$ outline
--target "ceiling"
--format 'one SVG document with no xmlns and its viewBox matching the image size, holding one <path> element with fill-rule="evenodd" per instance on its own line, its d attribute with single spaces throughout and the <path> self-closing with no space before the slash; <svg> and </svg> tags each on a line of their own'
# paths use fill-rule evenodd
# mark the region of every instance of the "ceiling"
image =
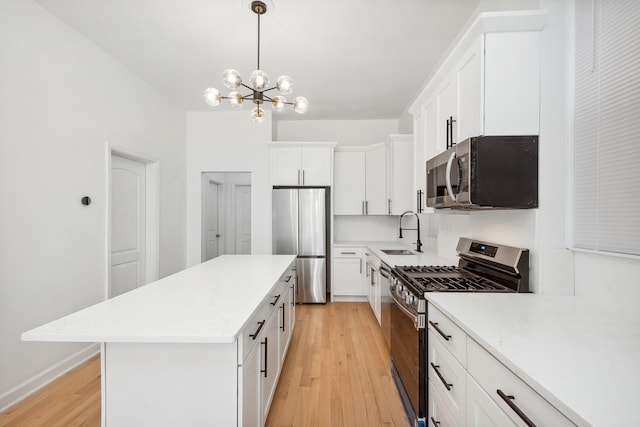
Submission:
<svg viewBox="0 0 640 427">
<path fill-rule="evenodd" d="M 282 73 L 294 78 L 294 92 L 286 97 L 290 100 L 304 95 L 310 102 L 309 112 L 301 116 L 289 109 L 276 115 L 282 119 L 397 119 L 415 96 L 448 46 L 479 4 L 481 0 L 323 0 L 267 0 L 268 12 L 261 17 L 261 66 L 273 83 Z M 256 67 L 257 49 L 257 17 L 250 9 L 250 0 L 36 0 L 40 4 L 108 52 L 186 111 L 230 110 L 225 100 L 220 106 L 210 107 L 203 102 L 202 91 L 213 86 L 226 93 L 221 76 L 226 68 L 237 68 L 245 82 Z M 247 112 L 253 107 L 244 105 Z"/>
</svg>

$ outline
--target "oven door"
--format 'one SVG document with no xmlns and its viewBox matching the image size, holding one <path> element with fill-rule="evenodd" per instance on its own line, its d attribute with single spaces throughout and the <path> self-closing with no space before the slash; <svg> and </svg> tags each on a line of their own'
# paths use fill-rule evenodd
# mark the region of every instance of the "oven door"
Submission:
<svg viewBox="0 0 640 427">
<path fill-rule="evenodd" d="M 405 307 L 395 294 L 394 290 L 391 290 L 392 303 L 390 307 L 391 327 L 391 353 L 393 376 L 411 424 L 420 425 L 417 420 L 425 416 L 426 386 L 421 383 L 426 383 L 426 369 L 421 369 L 421 345 L 424 345 L 424 328 L 420 329 L 418 325 L 418 314 Z M 422 356 L 426 358 L 426 349 Z M 423 399 L 425 403 L 421 403 Z"/>
</svg>

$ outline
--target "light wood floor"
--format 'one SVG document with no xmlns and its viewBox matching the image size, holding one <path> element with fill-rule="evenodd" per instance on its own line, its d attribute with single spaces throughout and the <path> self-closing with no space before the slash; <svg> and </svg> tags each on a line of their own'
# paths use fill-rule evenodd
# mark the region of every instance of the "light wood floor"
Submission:
<svg viewBox="0 0 640 427">
<path fill-rule="evenodd" d="M 385 340 L 367 303 L 335 303 L 323 305 L 297 305 L 296 327 L 267 421 L 267 427 L 330 427 L 387 426 L 408 427 L 409 425 L 390 373 L 389 355 Z M 100 364 L 97 356 L 12 408 L 0 415 L 0 426 L 79 426 L 100 427 Z"/>
</svg>

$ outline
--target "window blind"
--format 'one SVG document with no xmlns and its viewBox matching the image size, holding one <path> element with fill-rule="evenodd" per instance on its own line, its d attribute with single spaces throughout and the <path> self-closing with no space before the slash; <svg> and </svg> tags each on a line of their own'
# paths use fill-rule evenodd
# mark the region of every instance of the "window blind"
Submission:
<svg viewBox="0 0 640 427">
<path fill-rule="evenodd" d="M 575 4 L 576 20 L 574 132 L 573 244 L 576 248 L 636 255 L 640 255 L 640 25 L 640 0 L 577 0 Z"/>
</svg>

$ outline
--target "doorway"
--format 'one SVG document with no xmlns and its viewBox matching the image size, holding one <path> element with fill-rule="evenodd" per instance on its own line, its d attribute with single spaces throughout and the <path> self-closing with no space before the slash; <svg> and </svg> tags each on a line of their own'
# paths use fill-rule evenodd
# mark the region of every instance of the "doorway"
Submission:
<svg viewBox="0 0 640 427">
<path fill-rule="evenodd" d="M 202 254 L 201 258 L 203 262 L 224 254 L 251 254 L 251 172 L 202 172 Z"/>
<path fill-rule="evenodd" d="M 158 239 L 157 224 L 158 209 L 157 200 L 157 164 L 134 156 L 111 150 L 109 185 L 109 274 L 106 295 L 108 299 L 158 279 L 158 256 L 157 243 Z"/>
</svg>

